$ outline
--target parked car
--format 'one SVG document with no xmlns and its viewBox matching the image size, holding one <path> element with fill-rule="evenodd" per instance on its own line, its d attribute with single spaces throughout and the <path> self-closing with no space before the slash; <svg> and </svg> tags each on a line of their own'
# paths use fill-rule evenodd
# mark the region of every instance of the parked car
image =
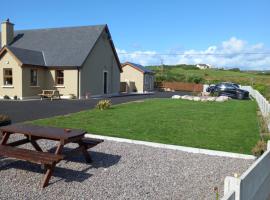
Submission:
<svg viewBox="0 0 270 200">
<path fill-rule="evenodd" d="M 240 89 L 239 85 L 234 83 L 227 82 L 223 82 L 218 84 L 209 86 L 206 91 L 211 93 L 212 94 L 216 93 L 219 96 L 227 96 L 232 98 L 241 99 L 245 99 L 249 98 L 249 92 L 245 90 Z"/>
</svg>

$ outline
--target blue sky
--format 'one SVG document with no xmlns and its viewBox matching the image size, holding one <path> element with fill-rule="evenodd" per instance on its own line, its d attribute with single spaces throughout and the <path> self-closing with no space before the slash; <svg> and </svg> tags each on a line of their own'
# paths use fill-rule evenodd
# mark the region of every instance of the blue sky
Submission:
<svg viewBox="0 0 270 200">
<path fill-rule="evenodd" d="M 164 1 L 150 0 L 137 0 L 135 1 L 121 0 L 61 1 L 53 1 L 49 0 L 43 1 L 14 1 L 11 9 L 1 9 L 1 20 L 8 18 L 15 23 L 15 29 L 25 29 L 55 27 L 88 25 L 101 24 L 108 24 L 121 60 L 122 61 L 129 60 L 143 64 L 158 64 L 162 61 L 167 64 L 188 63 L 196 63 L 203 62 L 221 66 L 233 67 L 238 66 L 243 68 L 270 69 L 270 55 L 239 55 L 236 53 L 249 52 L 270 52 L 270 11 L 270 0 L 177 0 L 168 0 Z M 210 53 L 214 54 L 219 53 L 225 53 L 229 56 L 192 56 L 187 54 Z M 161 55 L 163 53 L 184 53 L 188 55 L 175 56 Z M 12 2 L 6 1 L 2 3 L 2 7 L 10 7 Z"/>
</svg>

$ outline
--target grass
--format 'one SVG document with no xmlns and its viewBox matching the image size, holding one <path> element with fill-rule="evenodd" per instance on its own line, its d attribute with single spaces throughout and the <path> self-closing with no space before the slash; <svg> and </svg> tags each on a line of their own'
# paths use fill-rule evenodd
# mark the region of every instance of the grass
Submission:
<svg viewBox="0 0 270 200">
<path fill-rule="evenodd" d="M 76 113 L 64 116 L 61 116 L 33 121 L 34 124 L 44 126 L 52 126 L 66 128 L 84 129 L 90 133 L 139 140 L 178 145 L 194 147 L 240 153 L 251 154 L 251 149 L 259 139 L 259 130 L 256 112 L 257 108 L 255 101 L 240 101 L 234 100 L 222 103 L 214 102 L 195 102 L 184 100 L 160 99 L 154 99 L 141 102 L 128 103 L 114 106 L 111 109 L 102 111 L 95 109 Z"/>
</svg>

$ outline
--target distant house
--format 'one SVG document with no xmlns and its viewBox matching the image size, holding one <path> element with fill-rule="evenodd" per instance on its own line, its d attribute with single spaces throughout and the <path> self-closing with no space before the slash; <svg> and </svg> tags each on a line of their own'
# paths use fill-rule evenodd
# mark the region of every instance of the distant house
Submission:
<svg viewBox="0 0 270 200">
<path fill-rule="evenodd" d="M 126 84 L 127 88 L 127 92 L 140 92 L 138 93 L 153 91 L 154 89 L 154 72 L 146 68 L 141 65 L 129 62 L 125 62 L 127 63 L 122 64 L 122 68 L 123 72 L 121 74 L 121 82 L 127 83 Z"/>
<path fill-rule="evenodd" d="M 196 67 L 200 69 L 207 69 L 214 68 L 209 64 L 197 64 Z"/>
<path fill-rule="evenodd" d="M 78 98 L 83 98 L 90 95 L 102 95 L 118 93 L 120 89 L 120 73 L 122 69 L 107 25 L 58 28 L 14 31 L 14 25 L 7 20 L 1 24 L 0 51 L 0 97 L 7 95 L 10 97 L 16 96 L 21 99 L 34 98 L 44 89 L 52 89 L 57 90 L 62 94 L 64 98 L 71 94 L 75 95 Z"/>
</svg>

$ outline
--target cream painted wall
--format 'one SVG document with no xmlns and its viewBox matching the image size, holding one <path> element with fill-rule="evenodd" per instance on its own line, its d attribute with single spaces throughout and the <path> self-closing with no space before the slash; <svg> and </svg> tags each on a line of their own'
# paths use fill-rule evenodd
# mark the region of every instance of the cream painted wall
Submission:
<svg viewBox="0 0 270 200">
<path fill-rule="evenodd" d="M 130 66 L 131 65 L 127 65 L 121 69 L 124 71 L 121 74 L 121 82 L 127 82 L 129 85 L 129 82 L 135 82 L 135 87 L 138 93 L 139 92 L 143 92 L 144 90 L 144 74 L 136 69 Z M 131 88 L 129 92 L 134 92 L 132 88 Z"/>
<path fill-rule="evenodd" d="M 16 95 L 20 98 L 22 97 L 22 68 L 19 64 L 9 52 L 6 52 L 0 59 L 0 97 L 2 97 L 5 95 L 7 95 L 12 98 Z M 13 79 L 13 83 L 12 87 L 8 87 L 4 86 L 3 74 L 3 70 L 4 68 L 8 68 L 12 69 Z"/>
<path fill-rule="evenodd" d="M 130 88 L 129 92 L 133 92 L 133 88 L 132 84 L 129 84 L 129 82 L 133 82 L 135 83 L 135 87 L 137 91 L 138 92 L 153 91 L 154 89 L 154 75 L 150 74 L 145 74 L 131 66 L 127 64 L 122 68 L 123 72 L 121 74 L 121 82 L 127 82 Z"/>
<path fill-rule="evenodd" d="M 56 70 L 54 69 L 49 69 L 51 70 L 47 70 L 46 75 L 45 81 L 46 83 L 45 85 L 46 89 L 55 89 L 59 91 L 63 96 L 67 96 L 70 94 L 74 94 L 77 98 L 78 94 L 78 70 L 76 69 L 65 69 L 64 72 L 64 85 L 62 86 L 58 86 L 54 83 L 56 82 L 55 80 Z"/>
<path fill-rule="evenodd" d="M 41 67 L 37 68 L 38 67 L 23 67 L 22 70 L 22 96 L 25 97 L 37 97 L 42 91 L 45 88 L 46 84 L 45 80 L 46 72 L 47 70 Z M 30 85 L 31 77 L 30 72 L 31 74 L 31 69 L 37 69 L 37 82 L 38 82 L 37 86 L 32 86 Z"/>
<path fill-rule="evenodd" d="M 59 90 L 60 94 L 67 96 L 70 94 L 74 94 L 77 98 L 78 92 L 78 69 L 64 69 L 64 86 L 55 86 L 55 69 L 51 69 L 49 70 L 41 67 L 27 66 L 21 67 L 10 53 L 6 52 L 0 59 L 0 98 L 2 98 L 5 94 L 12 98 L 16 95 L 20 98 L 31 98 L 36 97 L 45 89 L 54 89 Z M 8 68 L 12 69 L 13 77 L 13 86 L 4 86 L 3 73 L 3 68 Z M 38 86 L 30 86 L 30 69 L 38 69 Z"/>
<path fill-rule="evenodd" d="M 81 69 L 81 91 L 80 93 L 83 98 L 88 92 L 92 95 L 103 95 L 103 72 L 106 71 L 108 72 L 108 94 L 112 94 L 119 93 L 120 89 L 120 70 L 118 66 L 108 39 L 107 33 L 103 32 L 89 56 L 87 58 Z"/>
</svg>

